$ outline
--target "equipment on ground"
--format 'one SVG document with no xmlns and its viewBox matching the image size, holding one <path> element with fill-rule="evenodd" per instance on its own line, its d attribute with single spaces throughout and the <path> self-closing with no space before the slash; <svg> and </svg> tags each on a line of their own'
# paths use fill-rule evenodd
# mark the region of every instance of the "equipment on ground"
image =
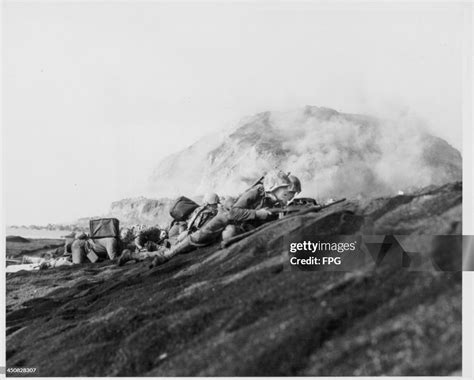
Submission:
<svg viewBox="0 0 474 380">
<path fill-rule="evenodd" d="M 86 255 L 90 262 L 91 261 L 93 263 L 97 262 L 99 260 L 99 256 L 91 249 L 91 251 L 90 249 Z"/>
</svg>

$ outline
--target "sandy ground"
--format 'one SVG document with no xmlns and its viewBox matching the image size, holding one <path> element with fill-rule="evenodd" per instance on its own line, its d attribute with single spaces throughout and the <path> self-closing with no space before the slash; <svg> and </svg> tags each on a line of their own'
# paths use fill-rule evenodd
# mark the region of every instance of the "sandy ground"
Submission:
<svg viewBox="0 0 474 380">
<path fill-rule="evenodd" d="M 349 272 L 306 272 L 289 269 L 285 252 L 289 240 L 313 239 L 317 234 L 412 234 L 461 234 L 461 184 L 456 183 L 411 195 L 376 199 L 366 202 L 347 202 L 319 213 L 280 220 L 252 236 L 224 249 L 214 245 L 180 256 L 160 267 L 149 269 L 149 261 L 118 267 L 109 262 L 7 275 L 7 366 L 36 367 L 35 376 L 379 376 L 433 376 L 459 373 L 461 366 L 462 277 L 460 272 L 411 272 L 394 265 L 394 260 L 384 260 L 380 266 L 366 265 Z M 450 259 L 451 252 L 427 240 L 431 253 L 437 260 Z"/>
</svg>

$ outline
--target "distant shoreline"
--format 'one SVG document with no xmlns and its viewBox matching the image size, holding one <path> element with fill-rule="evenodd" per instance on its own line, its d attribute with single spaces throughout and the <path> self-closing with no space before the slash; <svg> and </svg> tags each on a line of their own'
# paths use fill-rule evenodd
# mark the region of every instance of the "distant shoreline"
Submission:
<svg viewBox="0 0 474 380">
<path fill-rule="evenodd" d="M 21 229 L 42 230 L 57 230 L 68 231 L 79 230 L 80 226 L 76 224 L 49 224 L 47 225 L 8 225 L 7 228 L 10 229 Z"/>
<path fill-rule="evenodd" d="M 24 227 L 7 227 L 5 233 L 5 237 L 10 235 L 19 236 L 29 239 L 64 239 L 66 235 L 68 235 L 74 232 L 73 230 L 47 229 L 40 229 Z"/>
</svg>

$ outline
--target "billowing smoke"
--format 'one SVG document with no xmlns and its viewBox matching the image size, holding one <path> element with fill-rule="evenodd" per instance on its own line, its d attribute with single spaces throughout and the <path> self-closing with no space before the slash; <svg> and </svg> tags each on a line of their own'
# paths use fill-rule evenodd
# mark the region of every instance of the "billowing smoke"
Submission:
<svg viewBox="0 0 474 380">
<path fill-rule="evenodd" d="M 429 135 L 421 122 L 409 115 L 389 120 L 381 120 L 367 116 L 343 114 L 327 108 L 307 107 L 303 110 L 281 113 L 262 113 L 246 119 L 230 134 L 219 140 L 204 140 L 160 164 L 154 174 L 153 181 L 157 192 L 161 195 L 175 196 L 181 194 L 197 195 L 209 191 L 232 195 L 240 193 L 268 170 L 280 168 L 299 176 L 303 183 L 303 195 L 314 197 L 320 200 L 342 196 L 350 197 L 386 195 L 434 184 L 461 179 L 461 158 L 459 152 L 442 140 Z"/>
<path fill-rule="evenodd" d="M 322 120 L 310 117 L 295 123 L 289 128 L 283 128 L 287 122 L 281 124 L 277 117 L 273 123 L 279 127 L 284 137 L 283 147 L 291 152 L 286 163 L 287 168 L 296 174 L 300 174 L 305 183 L 305 194 L 324 198 L 336 195 L 353 196 L 369 196 L 387 194 L 413 187 L 424 186 L 433 183 L 433 171 L 423 159 L 423 137 L 426 133 L 422 125 L 412 118 L 401 118 L 397 120 L 379 121 L 335 116 Z"/>
</svg>

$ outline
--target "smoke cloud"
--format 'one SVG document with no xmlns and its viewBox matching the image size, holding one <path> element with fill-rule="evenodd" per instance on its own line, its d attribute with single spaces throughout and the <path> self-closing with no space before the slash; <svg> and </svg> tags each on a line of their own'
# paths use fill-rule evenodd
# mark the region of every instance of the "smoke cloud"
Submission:
<svg viewBox="0 0 474 380">
<path fill-rule="evenodd" d="M 235 195 L 243 191 L 253 182 L 271 169 L 279 168 L 297 175 L 303 183 L 303 196 L 310 196 L 322 200 L 335 197 L 363 197 L 394 194 L 433 184 L 461 179 L 461 155 L 444 141 L 428 134 L 425 124 L 407 111 L 394 119 L 381 119 L 368 116 L 344 114 L 327 108 L 307 107 L 289 112 L 266 112 L 244 119 L 232 133 L 214 140 L 204 139 L 186 150 L 175 155 L 160 164 L 154 173 L 153 180 L 156 190 L 171 196 L 183 194 L 196 195 L 212 190 L 224 195 Z"/>
</svg>

